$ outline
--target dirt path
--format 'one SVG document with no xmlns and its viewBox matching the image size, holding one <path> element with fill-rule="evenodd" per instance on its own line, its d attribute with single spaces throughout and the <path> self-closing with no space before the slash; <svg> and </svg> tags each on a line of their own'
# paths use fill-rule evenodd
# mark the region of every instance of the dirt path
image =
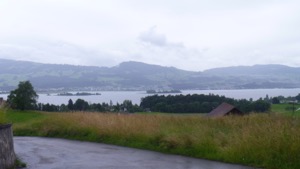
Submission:
<svg viewBox="0 0 300 169">
<path fill-rule="evenodd" d="M 136 149 L 116 146 L 96 143 L 73 141 L 61 139 L 44 138 L 34 137 L 14 137 L 14 142 L 16 154 L 28 165 L 27 169 L 254 169 L 252 168 L 243 166 L 228 164 L 217 162 L 173 155 L 168 155 L 160 153 Z"/>
</svg>

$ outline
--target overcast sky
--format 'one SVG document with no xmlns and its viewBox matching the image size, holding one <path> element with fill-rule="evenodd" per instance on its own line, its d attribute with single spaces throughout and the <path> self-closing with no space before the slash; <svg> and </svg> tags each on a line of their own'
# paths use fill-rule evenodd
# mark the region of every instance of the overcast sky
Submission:
<svg viewBox="0 0 300 169">
<path fill-rule="evenodd" d="M 57 63 L 81 65 L 108 66 L 113 66 L 125 61 L 138 61 L 166 66 L 173 66 L 181 69 L 199 71 L 211 68 L 242 65 L 267 64 L 282 64 L 292 66 L 300 66 L 300 0 L 250 0 L 246 1 L 236 0 L 0 0 L 0 58 L 34 61 L 46 63 Z"/>
</svg>

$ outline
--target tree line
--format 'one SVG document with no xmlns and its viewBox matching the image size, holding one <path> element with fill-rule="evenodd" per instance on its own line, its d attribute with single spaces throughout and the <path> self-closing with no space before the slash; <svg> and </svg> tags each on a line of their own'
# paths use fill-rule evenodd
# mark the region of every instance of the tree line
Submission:
<svg viewBox="0 0 300 169">
<path fill-rule="evenodd" d="M 34 109 L 42 111 L 55 112 L 80 111 L 103 112 L 131 112 L 129 113 L 138 112 L 150 112 L 179 113 L 208 113 L 221 104 L 221 103 L 226 102 L 235 106 L 240 110 L 245 113 L 254 112 L 265 112 L 269 111 L 271 104 L 268 102 L 262 99 L 255 101 L 245 100 L 247 99 L 237 100 L 217 95 L 202 95 L 194 94 L 192 95 L 178 95 L 172 96 L 170 95 L 166 96 L 162 95 L 160 96 L 158 95 L 148 96 L 142 99 L 140 105 L 134 104 L 129 100 L 124 100 L 123 103 L 119 103 L 113 104 L 111 100 L 110 103 L 89 103 L 82 99 L 77 99 L 74 103 L 72 99 L 70 99 L 67 104 L 55 105 L 47 103 L 47 104 L 38 103 Z"/>
<path fill-rule="evenodd" d="M 106 112 L 113 112 L 111 111 L 120 112 L 135 112 L 142 111 L 138 105 L 133 103 L 129 100 L 125 100 L 120 104 L 118 103 L 114 105 L 111 100 L 109 104 L 107 103 L 89 103 L 82 99 L 77 99 L 74 103 L 72 99 L 70 99 L 67 104 L 56 105 L 47 103 L 48 104 L 37 103 L 38 96 L 34 89 L 32 85 L 29 81 L 24 81 L 19 83 L 18 88 L 10 92 L 8 96 L 7 102 L 9 106 L 13 109 L 24 110 L 35 110 L 52 112 L 56 112 L 61 111 L 61 112 L 74 111 L 83 111 Z"/>
<path fill-rule="evenodd" d="M 212 94 L 207 95 L 201 94 L 195 94 L 191 95 L 189 94 L 187 95 L 173 95 L 175 96 L 170 95 L 166 96 L 162 95 L 155 95 L 146 97 L 142 99 L 140 106 L 141 108 L 156 112 L 177 113 L 208 113 L 221 104 L 221 103 L 226 102 L 233 105 L 243 112 L 247 113 L 252 112 L 266 112 L 270 110 L 271 104 L 267 102 L 262 99 L 255 101 L 243 99 L 239 100 L 234 99 Z"/>
<path fill-rule="evenodd" d="M 68 104 L 63 104 L 59 105 L 38 103 L 35 109 L 37 110 L 51 112 L 64 112 L 81 111 L 100 112 L 127 112 L 131 113 L 135 112 L 139 112 L 144 111 L 140 109 L 140 108 L 137 104 L 133 104 L 132 101 L 128 100 L 124 100 L 123 103 L 121 103 L 113 104 L 111 100 L 109 104 L 107 103 L 89 103 L 86 101 L 82 99 L 77 99 L 74 103 L 72 99 L 69 99 Z"/>
<path fill-rule="evenodd" d="M 89 103 L 82 99 L 78 99 L 74 102 L 70 99 L 67 104 L 56 105 L 50 104 L 37 103 L 38 96 L 35 91 L 33 87 L 29 81 L 20 82 L 17 89 L 13 90 L 8 97 L 7 101 L 11 108 L 15 109 L 26 110 L 36 110 L 54 112 L 60 111 L 64 112 L 69 111 L 83 111 L 106 112 L 139 112 L 146 111 L 172 113 L 207 113 L 211 111 L 223 102 L 226 102 L 233 105 L 242 111 L 246 113 L 251 112 L 264 112 L 269 111 L 271 104 L 274 100 L 268 98 L 262 99 L 262 98 L 256 101 L 243 99 L 239 100 L 234 99 L 212 94 L 206 95 L 202 94 L 184 95 L 170 95 L 166 96 L 162 95 L 158 95 L 148 96 L 142 99 L 140 105 L 134 104 L 129 100 L 126 100 L 121 103 L 113 104 L 111 100 L 110 103 Z"/>
</svg>

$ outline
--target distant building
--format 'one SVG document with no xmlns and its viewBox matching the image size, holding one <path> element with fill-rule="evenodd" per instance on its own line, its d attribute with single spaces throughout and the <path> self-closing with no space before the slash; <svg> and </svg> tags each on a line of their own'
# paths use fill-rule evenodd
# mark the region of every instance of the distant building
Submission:
<svg viewBox="0 0 300 169">
<path fill-rule="evenodd" d="M 210 117 L 220 117 L 228 115 L 241 115 L 245 114 L 238 109 L 232 105 L 229 104 L 224 102 L 225 103 L 223 103 L 213 110 L 207 115 Z"/>
</svg>

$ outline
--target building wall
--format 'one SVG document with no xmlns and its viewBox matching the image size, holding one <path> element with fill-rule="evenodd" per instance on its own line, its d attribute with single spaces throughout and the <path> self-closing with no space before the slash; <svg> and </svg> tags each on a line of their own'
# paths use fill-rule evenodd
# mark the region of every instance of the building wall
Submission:
<svg viewBox="0 0 300 169">
<path fill-rule="evenodd" d="M 12 125 L 10 124 L 6 124 L 8 125 L 0 125 L 0 169 L 9 169 L 13 168 L 16 160 L 16 156 L 14 150 L 13 142 Z"/>
</svg>

